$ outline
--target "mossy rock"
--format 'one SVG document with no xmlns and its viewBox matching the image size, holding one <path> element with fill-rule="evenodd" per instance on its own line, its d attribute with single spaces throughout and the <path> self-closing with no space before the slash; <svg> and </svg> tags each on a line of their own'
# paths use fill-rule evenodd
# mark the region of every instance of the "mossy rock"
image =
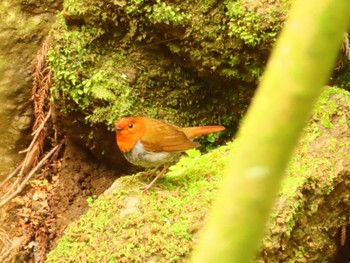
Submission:
<svg viewBox="0 0 350 263">
<path fill-rule="evenodd" d="M 57 126 L 73 139 L 90 148 L 94 154 L 119 166 L 125 165 L 117 151 L 111 130 L 116 119 L 126 115 L 155 117 L 183 126 L 191 125 L 220 124 L 228 127 L 223 138 L 231 138 L 250 101 L 263 70 L 272 47 L 284 21 L 289 1 L 241 1 L 175 1 L 171 3 L 159 0 L 151 1 L 136 0 L 130 1 L 80 1 L 66 0 L 62 11 L 51 34 L 51 48 L 48 57 L 54 78 L 54 82 L 51 93 L 57 109 Z"/>
<path fill-rule="evenodd" d="M 186 262 L 197 241 L 200 237 L 200 233 L 221 181 L 225 165 L 231 156 L 229 153 L 236 144 L 232 143 L 201 156 L 196 150 L 189 151 L 189 156 L 183 158 L 174 166 L 170 167 L 168 174 L 157 182 L 154 188 L 145 194 L 138 189 L 147 179 L 140 174 L 117 179 L 111 188 L 94 202 L 87 200 L 92 206 L 88 213 L 70 225 L 56 248 L 48 254 L 47 262 L 73 262 L 79 259 L 85 262 Z M 350 144 L 348 139 L 350 135 L 349 121 L 350 117 L 350 94 L 343 90 L 328 87 L 322 95 L 317 104 L 291 161 L 272 215 L 268 225 L 268 230 L 261 247 L 257 262 L 329 262 L 335 257 L 338 240 L 337 234 L 341 225 L 346 223 L 349 211 L 350 191 L 349 177 L 350 169 Z"/>
<path fill-rule="evenodd" d="M 263 242 L 260 263 L 272 258 L 277 260 L 272 262 L 333 262 L 340 243 L 339 231 L 342 225 L 346 224 L 349 215 L 350 183 L 349 179 L 350 171 L 350 128 L 349 124 L 350 116 L 350 92 L 329 87 L 321 96 L 314 110 L 312 118 L 304 131 L 303 136 L 289 166 L 287 177 L 283 181 L 282 189 L 274 212 L 270 220 L 268 233 Z"/>
</svg>

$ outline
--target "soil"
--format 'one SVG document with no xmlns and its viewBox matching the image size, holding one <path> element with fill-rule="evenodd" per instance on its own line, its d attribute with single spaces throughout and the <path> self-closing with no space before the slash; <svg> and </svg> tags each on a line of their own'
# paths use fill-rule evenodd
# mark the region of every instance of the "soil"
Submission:
<svg viewBox="0 0 350 263">
<path fill-rule="evenodd" d="M 65 147 L 62 151 L 60 158 L 50 164 L 31 182 L 29 187 L 19 196 L 14 199 L 8 206 L 0 209 L 1 214 L 5 216 L 0 217 L 0 259 L 4 262 L 44 262 L 46 254 L 57 245 L 57 242 L 64 232 L 68 224 L 77 219 L 88 210 L 89 206 L 88 199 L 95 198 L 106 190 L 121 175 L 115 170 L 110 168 L 105 165 L 98 162 L 89 154 L 71 141 L 66 140 Z"/>
<path fill-rule="evenodd" d="M 110 169 L 104 165 L 99 163 L 90 155 L 82 150 L 71 142 L 66 144 L 66 148 L 62 163 L 59 183 L 57 185 L 55 189 L 56 193 L 49 202 L 50 205 L 57 217 L 56 225 L 58 226 L 58 232 L 62 233 L 66 226 L 88 210 L 89 206 L 87 200 L 88 197 L 99 195 L 109 188 L 118 176 L 117 171 Z M 52 244 L 54 245 L 60 235 L 58 235 Z"/>
</svg>

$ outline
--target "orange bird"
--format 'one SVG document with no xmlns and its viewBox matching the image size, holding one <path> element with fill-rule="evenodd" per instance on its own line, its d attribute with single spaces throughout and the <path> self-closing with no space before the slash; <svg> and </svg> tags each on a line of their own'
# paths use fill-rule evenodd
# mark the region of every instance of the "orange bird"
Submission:
<svg viewBox="0 0 350 263">
<path fill-rule="evenodd" d="M 152 167 L 157 167 L 165 163 L 170 162 L 173 156 L 180 152 L 200 146 L 200 144 L 191 140 L 195 138 L 210 133 L 222 131 L 226 128 L 222 126 L 201 126 L 197 127 L 181 128 L 174 125 L 165 123 L 155 119 L 144 117 L 125 117 L 115 122 L 116 136 L 116 141 L 119 148 L 127 160 L 131 163 L 135 165 L 147 168 Z M 148 190 L 160 176 L 162 173 L 161 171 L 154 179 L 151 183 L 144 188 L 144 190 Z"/>
</svg>

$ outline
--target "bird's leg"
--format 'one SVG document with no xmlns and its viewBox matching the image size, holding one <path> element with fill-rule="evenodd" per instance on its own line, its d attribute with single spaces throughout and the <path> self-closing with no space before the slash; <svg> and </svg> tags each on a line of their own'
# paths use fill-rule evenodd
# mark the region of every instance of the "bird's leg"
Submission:
<svg viewBox="0 0 350 263">
<path fill-rule="evenodd" d="M 171 159 L 171 161 L 165 164 L 164 165 L 162 169 L 158 174 L 148 185 L 141 187 L 141 190 L 146 191 L 150 189 L 153 185 L 165 172 L 168 169 L 172 162 L 178 158 L 179 158 L 180 155 L 179 154 L 175 154 Z M 153 174 L 158 170 L 160 166 L 156 166 L 152 171 Z"/>
<path fill-rule="evenodd" d="M 143 171 L 140 173 L 140 177 L 147 179 L 150 177 L 154 177 L 154 176 L 157 171 L 161 166 L 162 165 L 159 165 L 151 169 L 146 169 L 148 170 Z"/>
<path fill-rule="evenodd" d="M 149 190 L 158 179 L 162 176 L 169 166 L 170 165 L 164 165 L 163 169 L 158 173 L 158 174 L 148 185 L 141 187 L 141 190 L 145 191 Z M 155 171 L 159 168 L 157 166 Z"/>
</svg>

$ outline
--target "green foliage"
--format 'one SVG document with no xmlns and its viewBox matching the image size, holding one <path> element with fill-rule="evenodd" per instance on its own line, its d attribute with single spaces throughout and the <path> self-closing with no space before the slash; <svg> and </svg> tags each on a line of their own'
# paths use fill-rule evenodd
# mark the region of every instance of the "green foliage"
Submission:
<svg viewBox="0 0 350 263">
<path fill-rule="evenodd" d="M 178 124 L 187 124 L 190 118 L 195 119 L 198 114 L 202 114 L 198 109 L 189 98 L 196 98 L 198 104 L 199 100 L 206 101 L 211 91 L 204 88 L 205 83 L 198 83 L 193 74 L 186 71 L 175 64 L 166 65 L 167 71 L 160 65 L 150 65 L 148 69 L 134 63 L 127 55 L 125 50 L 102 47 L 100 43 L 95 40 L 101 37 L 100 32 L 94 26 L 82 26 L 80 30 L 69 30 L 63 18 L 59 17 L 62 24 L 57 30 L 63 28 L 64 30 L 54 35 L 56 39 L 48 55 L 51 68 L 54 72 L 55 81 L 51 91 L 55 100 L 63 106 L 63 111 L 82 110 L 87 112 L 85 119 L 87 123 L 92 124 L 103 122 L 111 127 L 115 119 L 121 116 L 132 114 L 137 115 L 145 115 L 157 117 L 160 108 L 171 113 L 177 108 L 188 109 L 178 114 Z"/>
<path fill-rule="evenodd" d="M 228 28 L 229 30 L 228 35 L 231 37 L 235 37 L 242 40 L 246 45 L 254 47 L 261 44 L 268 46 L 275 41 L 277 36 L 283 25 L 281 22 L 285 15 L 284 7 L 283 7 L 278 4 L 270 8 L 263 5 L 266 3 L 251 2 L 247 4 L 242 1 L 227 1 L 225 2 L 227 10 L 226 14 L 230 19 L 228 23 Z"/>
<path fill-rule="evenodd" d="M 154 6 L 149 5 L 145 7 L 145 11 L 149 14 L 147 16 L 151 22 L 155 24 L 160 23 L 164 23 L 168 25 L 172 24 L 173 25 L 177 25 L 182 24 L 185 20 L 190 18 L 190 16 L 184 12 L 179 9 L 181 8 L 174 6 L 172 6 L 164 2 L 159 1 L 161 0 L 156 0 L 156 4 L 152 5 Z"/>
<path fill-rule="evenodd" d="M 87 126 L 94 127 L 98 124 L 103 124 L 111 129 L 115 120 L 126 115 L 144 115 L 163 119 L 181 126 L 200 124 L 221 124 L 227 127 L 226 136 L 231 137 L 236 129 L 236 125 L 244 113 L 249 100 L 260 77 L 274 39 L 271 32 L 279 32 L 286 8 L 279 6 L 263 13 L 256 14 L 257 7 L 248 10 L 244 1 L 226 2 L 219 4 L 215 1 L 206 1 L 198 0 L 194 2 L 181 1 L 167 2 L 159 0 L 149 1 L 138 0 L 126 1 L 122 0 L 112 1 L 88 1 L 64 0 L 64 10 L 57 17 L 56 23 L 51 33 L 51 46 L 48 56 L 50 66 L 54 74 L 53 86 L 51 90 L 52 96 L 61 112 L 68 114 L 75 112 L 81 115 L 80 123 L 84 122 Z M 211 135 L 202 141 L 205 147 L 219 140 L 218 135 Z M 82 134 L 82 138 L 88 138 L 88 134 Z M 248 21 L 253 20 L 254 28 Z M 279 7 L 280 14 L 275 13 Z M 251 50 L 252 45 L 257 49 Z M 262 26 L 259 30 L 256 25 Z"/>
<path fill-rule="evenodd" d="M 141 15 L 148 20 L 148 23 L 154 24 L 163 23 L 169 25 L 178 25 L 183 23 L 190 18 L 190 14 L 188 14 L 179 7 L 175 5 L 170 5 L 170 4 L 160 0 L 150 1 L 137 0 L 133 0 L 128 2 L 129 3 L 125 6 L 125 10 L 128 14 L 135 15 Z"/>
<path fill-rule="evenodd" d="M 190 149 L 186 151 L 186 154 L 191 158 L 193 158 L 201 156 L 201 155 L 200 151 L 194 148 L 192 149 Z"/>
<path fill-rule="evenodd" d="M 348 92 L 334 87 L 327 87 L 319 99 L 315 109 L 314 116 L 311 123 L 305 130 L 310 134 L 308 137 L 311 141 L 313 140 L 322 134 L 322 128 L 329 129 L 335 129 L 332 119 L 336 116 L 341 116 L 337 123 L 338 125 L 342 125 L 347 122 L 347 115 L 344 115 L 342 106 L 341 108 L 332 100 L 329 98 L 333 96 L 337 97 L 349 94 Z M 346 103 L 350 108 L 350 102 L 348 99 Z M 320 122 L 323 125 L 319 125 Z M 310 136 L 312 134 L 314 136 Z"/>
<path fill-rule="evenodd" d="M 101 57 L 96 48 L 90 48 L 91 43 L 99 34 L 96 28 L 88 26 L 83 26 L 78 30 L 67 30 L 67 26 L 65 24 L 62 16 L 57 18 L 59 20 L 58 25 L 66 29 L 65 34 L 56 36 L 64 43 L 69 43 L 69 45 L 63 45 L 59 43 L 53 48 L 51 48 L 48 54 L 48 59 L 50 66 L 54 73 L 55 82 L 51 90 L 53 99 L 66 99 L 71 100 L 78 104 L 82 109 L 86 109 L 92 99 L 91 94 L 91 85 L 84 80 L 87 76 L 83 75 L 90 64 L 98 62 L 101 58 Z"/>
<path fill-rule="evenodd" d="M 95 195 L 91 195 L 93 196 L 88 196 L 87 199 L 87 203 L 90 208 L 96 199 L 98 197 Z"/>
</svg>

